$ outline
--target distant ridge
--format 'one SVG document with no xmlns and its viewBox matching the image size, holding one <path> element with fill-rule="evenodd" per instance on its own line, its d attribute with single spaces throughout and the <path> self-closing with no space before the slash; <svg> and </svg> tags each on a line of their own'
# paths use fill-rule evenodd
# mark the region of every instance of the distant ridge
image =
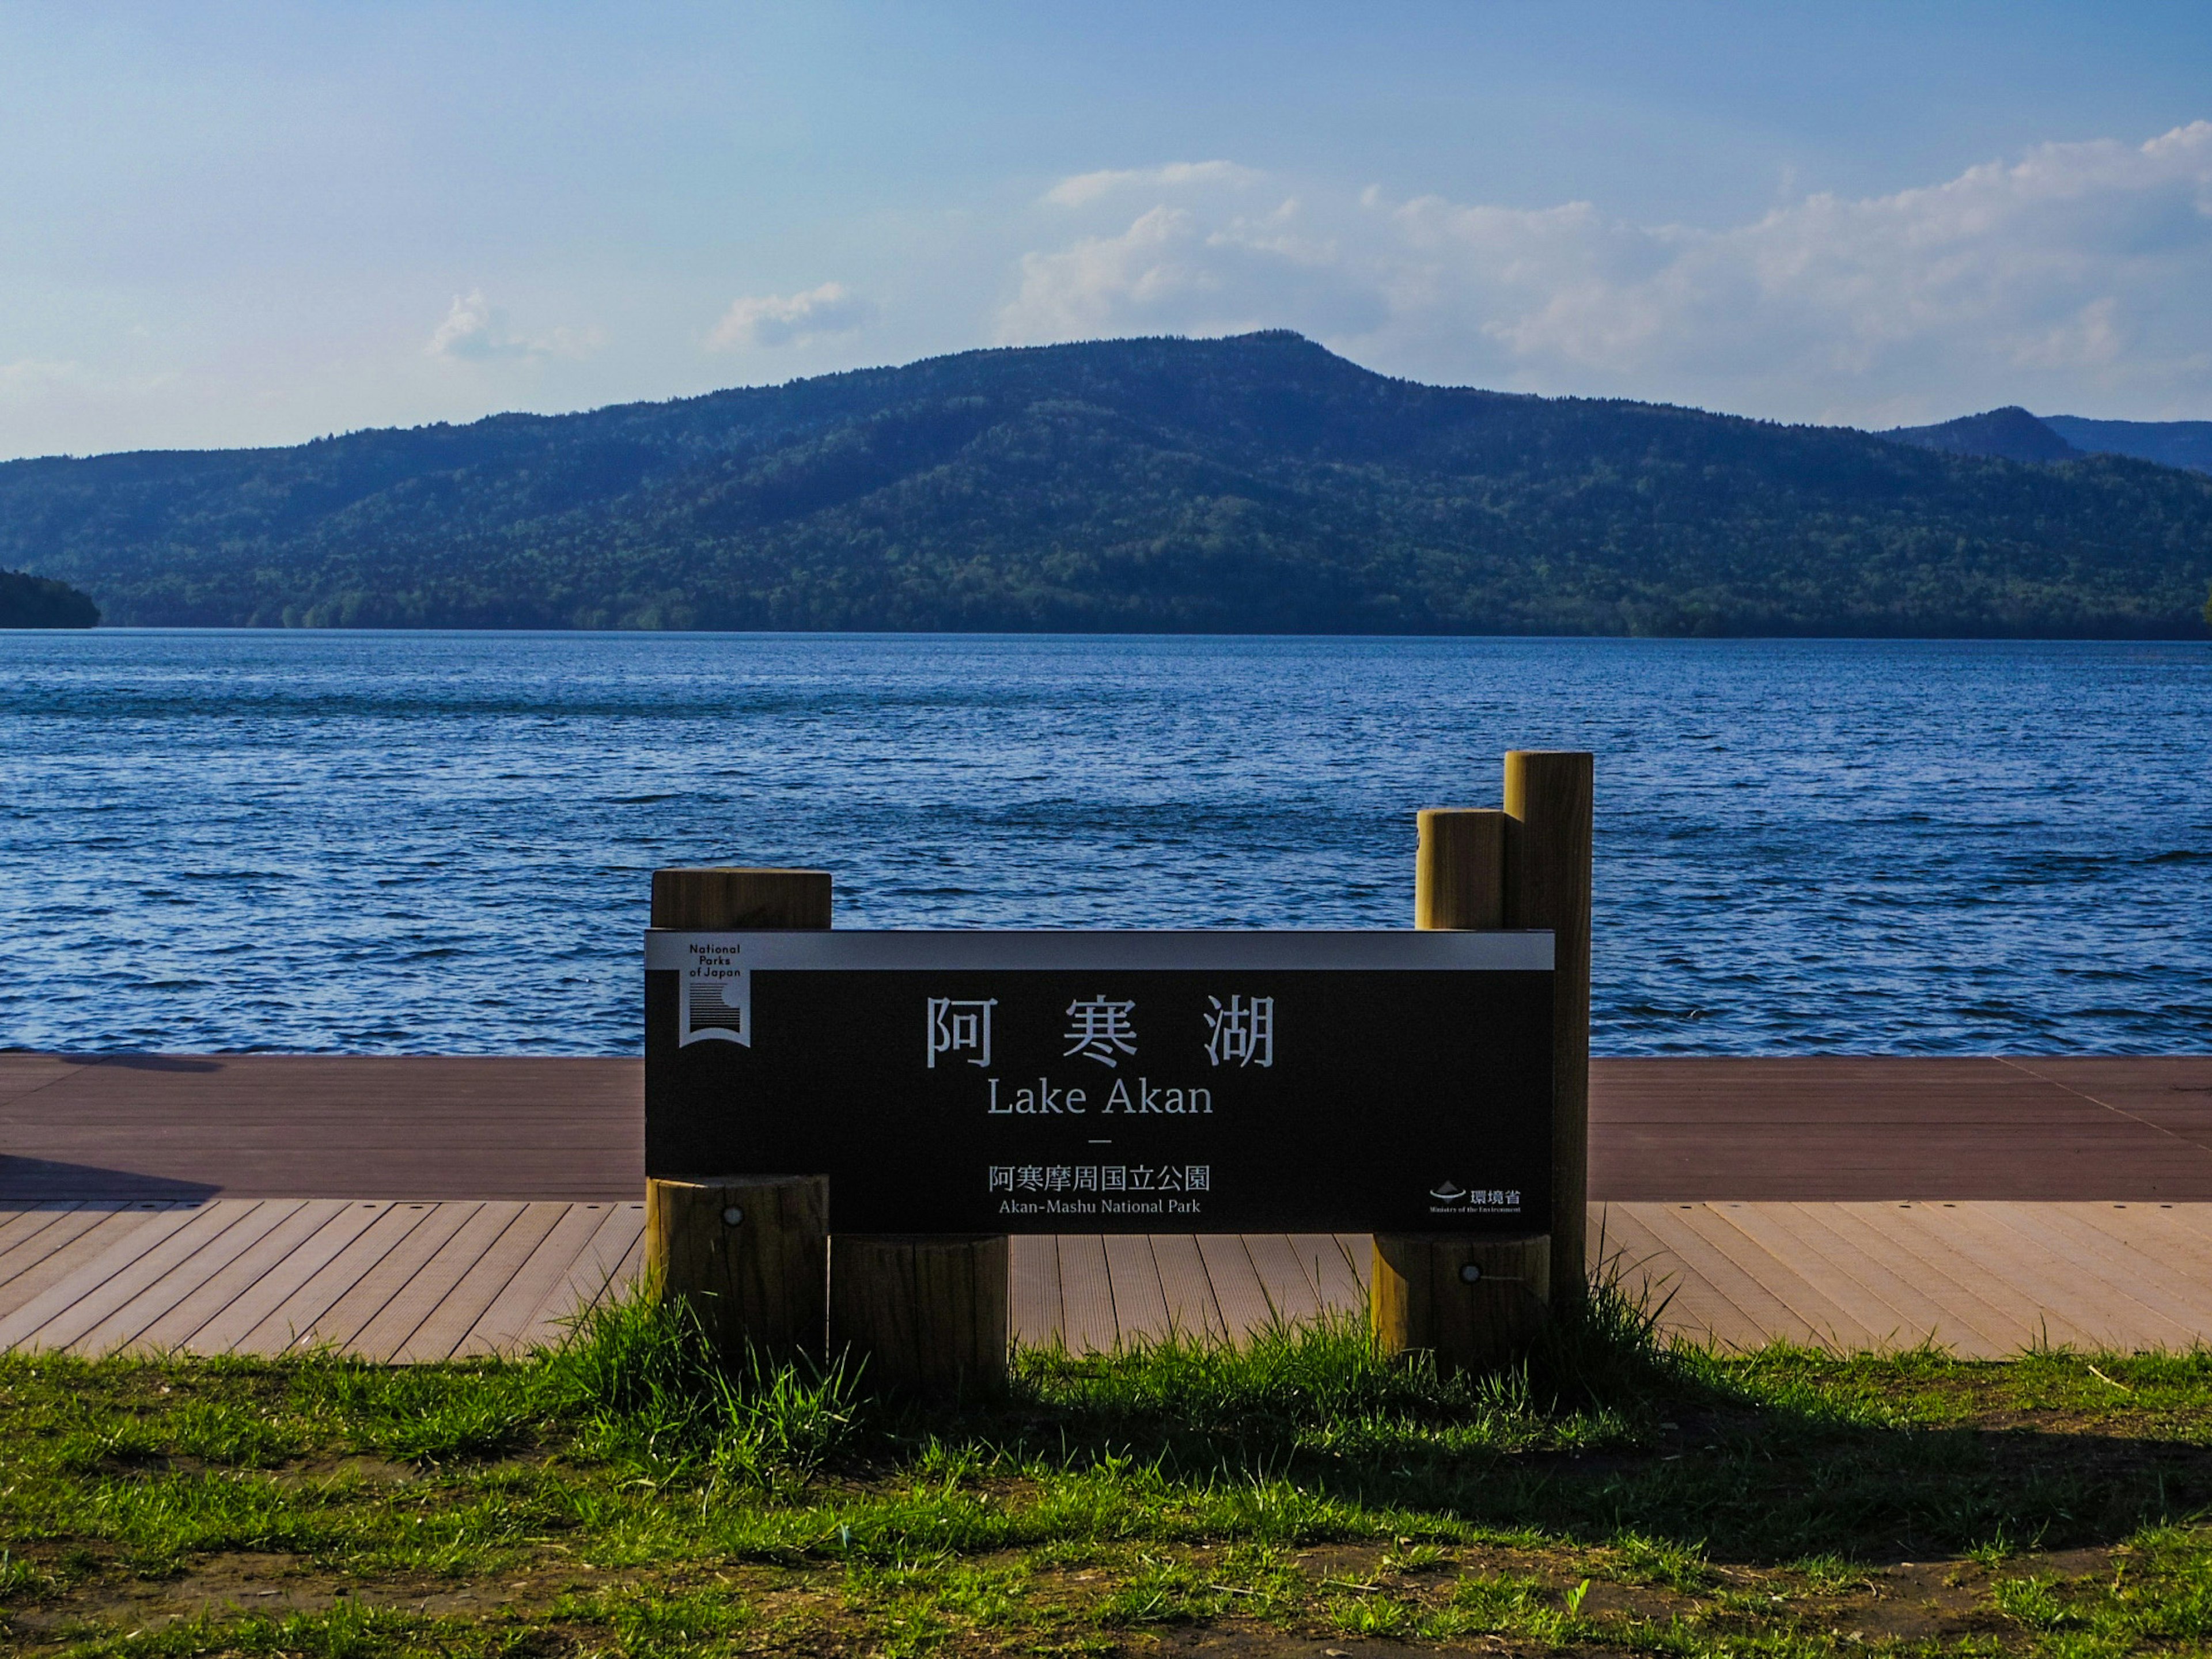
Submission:
<svg viewBox="0 0 2212 1659">
<path fill-rule="evenodd" d="M 1784 426 L 1668 406 L 1442 388 L 1376 375 L 1287 331 L 1220 339 L 1139 339 L 978 352 L 661 403 L 343 435 L 285 449 L 124 454 L 0 465 L 0 559 L 84 587 L 118 623 L 391 627 L 1435 633 L 2195 636 L 2212 564 L 2212 478 L 2103 456 L 2027 466 L 1942 452 L 1842 428 Z"/>
<path fill-rule="evenodd" d="M 2079 459 L 2084 453 L 2045 422 L 2021 406 L 2008 406 L 1934 425 L 1892 429 L 1881 434 L 1893 441 L 1956 455 L 2027 463 L 2042 463 Z"/>
<path fill-rule="evenodd" d="M 2008 406 L 1934 425 L 1890 429 L 1879 434 L 1895 441 L 1959 455 L 2038 464 L 2077 459 L 2087 454 L 2119 455 L 2212 475 L 2212 422 L 2139 422 L 2095 420 L 2069 416 L 2037 416 L 2019 406 Z"/>
<path fill-rule="evenodd" d="M 2041 417 L 2044 424 L 2081 452 L 2122 455 L 2212 474 L 2212 421 L 2140 422 L 2091 419 L 2063 415 Z"/>
</svg>

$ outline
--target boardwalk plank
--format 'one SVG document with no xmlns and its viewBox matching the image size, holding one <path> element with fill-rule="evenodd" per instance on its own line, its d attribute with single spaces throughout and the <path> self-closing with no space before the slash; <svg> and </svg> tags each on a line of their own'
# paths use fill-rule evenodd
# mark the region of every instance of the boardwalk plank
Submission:
<svg viewBox="0 0 2212 1659">
<path fill-rule="evenodd" d="M 1111 1278 L 1103 1236 L 1092 1234 L 1059 1235 L 1060 1278 L 1066 1347 L 1073 1353 L 1111 1352 L 1119 1339 Z"/>
<path fill-rule="evenodd" d="M 362 1332 L 482 1206 L 463 1202 L 428 1202 L 393 1206 L 394 1211 L 410 1224 L 387 1237 L 374 1225 L 339 1259 L 349 1262 L 358 1247 L 374 1239 L 385 1248 L 296 1339 L 297 1346 L 328 1346 L 344 1352 L 368 1352 L 357 1344 Z"/>
<path fill-rule="evenodd" d="M 64 1349 L 132 1297 L 190 1257 L 258 1201 L 243 1200 L 227 1205 L 214 1203 L 160 1212 L 56 1282 L 0 1322 L 0 1347 Z"/>
<path fill-rule="evenodd" d="M 2182 1328 L 2112 1283 L 2091 1261 L 2069 1257 L 2058 1239 L 2045 1229 L 2018 1224 L 2002 1213 L 2008 1206 L 1995 1202 L 1963 1204 L 1942 1214 L 1936 1224 L 1956 1228 L 1957 1247 L 1975 1258 L 1990 1272 L 2009 1279 L 2032 1298 L 2052 1337 L 2100 1348 L 2169 1345 L 2187 1340 Z"/>
<path fill-rule="evenodd" d="M 1290 1250 L 1316 1291 L 1319 1310 L 1333 1314 L 1365 1308 L 1366 1297 L 1364 1285 L 1355 1275 L 1342 1244 L 1334 1234 L 1289 1234 L 1286 1241 Z"/>
<path fill-rule="evenodd" d="M 1240 1235 L 1196 1235 L 1197 1244 L 1206 1269 L 1215 1303 L 1228 1337 L 1237 1340 L 1267 1327 L 1274 1317 L 1261 1279 Z"/>
<path fill-rule="evenodd" d="M 72 1247 L 98 1229 L 106 1235 L 98 1248 L 102 1249 L 142 1225 L 157 1210 L 153 1206 L 87 1204 L 57 1215 L 48 1225 L 25 1237 L 0 1260 L 0 1316 L 10 1313 L 45 1289 L 64 1268 L 54 1263 L 59 1255 L 72 1267 L 82 1257 Z"/>
<path fill-rule="evenodd" d="M 534 1311 L 522 1338 L 525 1346 L 556 1346 L 566 1339 L 573 1322 L 587 1310 L 621 1295 L 630 1281 L 624 1277 L 624 1265 L 641 1244 L 643 1229 L 643 1205 L 611 1203 L 605 1207 L 605 1218 L 568 1271 Z"/>
<path fill-rule="evenodd" d="M 1321 1311 L 1321 1300 L 1307 1268 L 1287 1235 L 1277 1233 L 1245 1234 L 1243 1237 L 1270 1308 L 1278 1321 L 1287 1323 L 1310 1323 Z"/>
<path fill-rule="evenodd" d="M 2062 1319 L 2054 1321 L 2049 1309 L 2004 1268 L 1993 1269 L 1977 1252 L 1961 1247 L 1966 1227 L 1953 1206 L 1864 1202 L 1828 1206 L 1847 1237 L 1855 1227 L 1921 1261 L 1929 1278 L 1945 1277 L 1993 1310 L 2003 1324 L 1996 1333 L 1999 1354 L 2015 1353 L 2041 1340 L 2075 1340 L 2079 1334 Z"/>
<path fill-rule="evenodd" d="M 259 1055 L 152 1057 L 76 1066 L 33 1093 L 9 1097 L 0 1065 L 0 1146 L 16 1157 L 0 1162 L 0 1194 L 14 1197 L 165 1196 L 406 1198 L 623 1200 L 642 1191 L 642 1064 L 639 1060 L 521 1056 Z"/>
<path fill-rule="evenodd" d="M 1833 1240 L 1831 1255 L 1853 1255 L 1914 1289 L 1944 1316 L 1936 1330 L 1936 1340 L 1966 1358 L 1994 1358 L 2015 1352 L 2032 1334 L 2014 1317 L 1976 1291 L 1977 1274 L 1964 1270 L 1955 1256 L 1943 1252 L 1932 1259 L 1915 1250 L 1909 1237 L 1899 1237 L 1881 1212 L 1864 1213 L 1842 1206 L 1802 1204 L 1793 1207 L 1803 1227 Z"/>
<path fill-rule="evenodd" d="M 643 1270 L 643 1246 L 642 1206 L 639 1206 L 638 1226 L 632 1234 L 608 1288 L 602 1295 L 602 1300 L 625 1294 L 638 1280 Z"/>
<path fill-rule="evenodd" d="M 65 1216 L 83 1209 L 82 1201 L 0 1208 L 0 1282 L 5 1282 L 5 1263 L 10 1252 Z"/>
<path fill-rule="evenodd" d="M 88 1354 L 109 1353 L 139 1344 L 150 1330 L 188 1303 L 205 1306 L 214 1297 L 228 1298 L 216 1281 L 300 1211 L 307 1200 L 256 1200 L 221 1235 L 114 1311 L 77 1340 L 76 1351 Z"/>
<path fill-rule="evenodd" d="M 260 1351 L 240 1346 L 258 1326 L 286 1306 L 389 1207 L 384 1204 L 347 1200 L 312 1200 L 312 1207 L 331 1206 L 327 1218 L 191 1334 L 193 1351 L 207 1353 Z M 278 1346 L 289 1344 L 292 1333 L 287 1330 Z M 320 1312 L 324 1304 L 317 1304 L 307 1318 Z"/>
<path fill-rule="evenodd" d="M 2162 1305 L 2160 1291 L 2181 1283 L 2156 1264 L 2091 1229 L 2070 1224 L 2057 1206 L 1994 1203 L 1976 1206 L 2023 1241 L 2023 1254 L 2039 1255 L 2043 1279 L 2050 1282 L 2080 1285 L 2086 1291 L 2100 1285 L 2108 1293 L 2102 1302 L 2108 1344 L 2124 1349 L 2151 1346 L 2188 1348 L 2196 1335 L 2190 1313 Z M 2197 1297 L 2181 1286 L 2190 1299 L 2183 1307 L 2194 1310 Z"/>
<path fill-rule="evenodd" d="M 1860 1252 L 1835 1249 L 1833 1237 L 1806 1224 L 1793 1205 L 1754 1203 L 1729 1206 L 1728 1218 L 1778 1260 L 1785 1262 L 1872 1335 L 1879 1349 L 1914 1348 L 1930 1340 L 1944 1322 L 1944 1310 L 1910 1282 L 1890 1273 Z"/>
<path fill-rule="evenodd" d="M 1961 1272 L 1974 1274 L 1976 1293 L 2015 1314 L 2027 1336 L 2023 1347 L 2039 1342 L 2095 1345 L 2091 1331 L 2102 1319 L 2094 1307 L 2048 1283 L 2050 1262 L 2039 1253 L 2023 1252 L 2018 1237 L 1994 1224 L 1971 1203 L 1940 1208 L 1918 1203 L 1858 1204 L 1846 1207 L 1893 1226 L 1931 1259 L 1954 1261 Z M 2077 1322 L 2087 1314 L 2089 1326 Z"/>
<path fill-rule="evenodd" d="M 448 1359 L 560 1220 L 568 1206 L 557 1202 L 520 1205 L 507 1227 L 465 1261 L 460 1279 L 410 1336 L 395 1349 L 395 1357 L 404 1362 Z M 456 1237 L 454 1249 L 465 1249 L 463 1238 Z"/>
<path fill-rule="evenodd" d="M 2189 1327 L 2197 1340 L 2212 1340 L 2212 1243 L 2176 1222 L 2170 1209 L 2140 1205 L 2071 1204 L 2036 1206 L 2039 1214 L 2060 1229 L 2078 1230 L 2086 1247 L 2104 1254 L 2111 1265 L 2124 1266 L 2132 1284 L 2137 1283 L 2157 1297 L 2162 1310 Z"/>
<path fill-rule="evenodd" d="M 1796 1313 L 1779 1296 L 1688 1222 L 1698 1206 L 1615 1205 L 1612 1212 L 1626 1227 L 1638 1224 L 1650 1231 L 1656 1260 L 1672 1259 L 1681 1263 L 1686 1274 L 1693 1274 L 1736 1313 L 1724 1329 L 1716 1323 L 1715 1338 L 1729 1346 L 1753 1347 L 1774 1338 L 1813 1345 L 1820 1339 L 1811 1325 Z"/>
<path fill-rule="evenodd" d="M 58 1054 L 18 1051 L 0 1055 L 0 1103 L 13 1104 L 81 1071 L 87 1062 Z"/>
<path fill-rule="evenodd" d="M 1372 1261 L 1373 1236 L 1370 1234 L 1333 1234 L 1358 1289 L 1358 1294 L 1363 1301 L 1366 1298 Z"/>
<path fill-rule="evenodd" d="M 1170 1334 L 1180 1339 L 1200 1341 L 1220 1340 L 1227 1335 L 1222 1313 L 1215 1298 L 1212 1284 L 1196 1236 L 1185 1234 L 1149 1235 Z"/>
<path fill-rule="evenodd" d="M 316 1328 L 404 1238 L 436 1212 L 434 1205 L 389 1203 L 379 1206 L 368 1225 L 234 1344 L 231 1352 L 271 1356 L 294 1349 L 325 1346 L 343 1352 L 342 1345 L 331 1338 L 313 1336 Z"/>
<path fill-rule="evenodd" d="M 1111 1284 L 1118 1341 L 1124 1346 L 1140 1340 L 1158 1340 L 1167 1334 L 1170 1322 L 1167 1304 L 1157 1262 L 1146 1235 L 1137 1234 L 1106 1235 L 1103 1240 Z"/>
<path fill-rule="evenodd" d="M 362 1357 L 384 1364 L 398 1358 L 415 1333 L 429 1321 L 447 1298 L 454 1293 L 471 1268 L 520 1218 L 526 1206 L 512 1200 L 477 1205 L 430 1257 L 407 1278 L 349 1344 Z"/>
<path fill-rule="evenodd" d="M 63 1206 L 41 1214 L 0 1208 L 13 1247 L 0 1256 L 36 1280 L 35 1293 L 0 1318 L 0 1328 L 33 1346 L 270 1352 L 303 1334 L 358 1352 L 411 1360 L 513 1350 L 558 1336 L 554 1322 L 635 1273 L 641 1206 L 501 1203 L 405 1206 L 331 1200 L 287 1203 L 229 1200 L 184 1207 Z M 1594 1205 L 1608 1258 L 1674 1286 L 1665 1328 L 1729 1346 L 1751 1346 L 1776 1335 L 1846 1346 L 1913 1341 L 1930 1331 L 1964 1355 L 2006 1355 L 2040 1338 L 2087 1347 L 2179 1347 L 2212 1336 L 2212 1204 L 1808 1203 L 1745 1201 L 1696 1206 Z M 1097 1351 L 1168 1333 L 1245 1335 L 1277 1315 L 1295 1322 L 1322 1308 L 1357 1309 L 1364 1295 L 1352 1251 L 1372 1248 L 1364 1235 L 1029 1237 L 1015 1242 L 1015 1314 L 1024 1340 L 1049 1340 L 1051 1297 L 1075 1316 L 1070 1346 Z"/>
<path fill-rule="evenodd" d="M 1626 1292 L 1642 1298 L 1667 1333 L 1723 1349 L 1757 1347 L 1767 1340 L 1767 1333 L 1672 1248 L 1643 1218 L 1644 1212 L 1668 1206 L 1615 1204 L 1607 1206 L 1607 1236 L 1609 1270 L 1618 1271 Z"/>
<path fill-rule="evenodd" d="M 1050 1349 L 1063 1345 L 1058 1252 L 1055 1235 L 1018 1235 L 1009 1238 L 1010 1322 L 1014 1339 L 1026 1346 Z"/>
<path fill-rule="evenodd" d="M 2102 1226 L 2121 1237 L 2148 1242 L 2141 1245 L 2189 1275 L 2198 1285 L 2212 1284 L 2212 1206 L 2187 1204 L 2179 1206 L 2132 1206 L 2102 1221 L 2096 1213 L 2106 1206 L 2083 1206 L 2078 1212 L 2088 1224 Z"/>
<path fill-rule="evenodd" d="M 455 1357 L 466 1358 L 493 1354 L 513 1355 L 521 1352 L 546 1296 L 566 1278 L 606 1218 L 605 1205 L 569 1203 L 562 1205 L 557 1221 L 456 1348 Z"/>
<path fill-rule="evenodd" d="M 56 1055 L 4 1055 L 0 1067 L 0 1197 L 187 1197 L 186 1187 L 223 1196 L 624 1201 L 642 1185 L 641 1064 L 638 1060 L 505 1056 L 153 1056 L 92 1062 Z M 1591 1192 L 1612 1200 L 2212 1200 L 2211 1061 L 2187 1056 L 2106 1060 L 1814 1056 L 1754 1058 L 1597 1059 L 1591 1066 Z"/>
<path fill-rule="evenodd" d="M 1805 1276 L 1797 1264 L 1773 1255 L 1737 1224 L 1741 1205 L 1709 1203 L 1680 1214 L 1685 1227 L 1700 1232 L 1714 1248 L 1735 1261 L 1749 1277 L 1758 1279 L 1814 1334 L 1815 1345 L 1835 1352 L 1880 1346 L 1882 1334 L 1869 1329 Z"/>
<path fill-rule="evenodd" d="M 2177 1224 L 2209 1243 L 2212 1243 L 2212 1203 L 2180 1203 L 2160 1206 L 2161 1212 L 2170 1215 Z"/>
</svg>

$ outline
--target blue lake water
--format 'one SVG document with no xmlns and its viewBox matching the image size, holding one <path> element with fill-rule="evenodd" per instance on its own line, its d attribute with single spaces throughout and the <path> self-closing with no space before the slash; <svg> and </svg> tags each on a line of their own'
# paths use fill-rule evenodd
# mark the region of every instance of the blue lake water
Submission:
<svg viewBox="0 0 2212 1659">
<path fill-rule="evenodd" d="M 1599 1053 L 2204 1051 L 2212 1036 L 2212 646 L 2195 644 L 450 635 L 108 631 L 0 636 L 0 1046 L 96 1049 L 623 1053 L 639 1048 L 640 935 L 653 866 L 694 861 L 819 865 L 835 871 L 842 926 L 1408 926 L 1415 808 L 1498 803 L 1500 753 L 1510 746 L 1591 748 L 1599 757 L 1594 1045 Z"/>
</svg>

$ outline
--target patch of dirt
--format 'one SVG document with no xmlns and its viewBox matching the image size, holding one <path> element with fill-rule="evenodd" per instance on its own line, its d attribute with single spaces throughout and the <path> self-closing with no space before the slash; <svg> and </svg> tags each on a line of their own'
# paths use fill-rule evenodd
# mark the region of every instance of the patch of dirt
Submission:
<svg viewBox="0 0 2212 1659">
<path fill-rule="evenodd" d="M 1348 1545 L 1323 1546 L 1298 1551 L 1291 1558 L 1293 1564 L 1316 1583 L 1326 1579 L 1369 1580 L 1376 1573 L 1385 1548 L 1371 1544 Z"/>
<path fill-rule="evenodd" d="M 1905 1639 L 1950 1638 L 1989 1626 L 1983 1574 L 1973 1564 L 1954 1561 L 1903 1564 L 1877 1572 L 1869 1588 L 1814 1606 L 1836 1628 L 1870 1638 L 1892 1637 Z"/>
<path fill-rule="evenodd" d="M 1664 1620 L 1692 1605 L 1692 1598 L 1651 1588 L 1623 1584 L 1594 1577 L 1581 1603 L 1581 1612 L 1587 1616 L 1620 1615 Z"/>
<path fill-rule="evenodd" d="M 541 1571 L 522 1571 L 501 1578 L 468 1581 L 432 1577 L 368 1581 L 356 1575 L 327 1573 L 282 1554 L 235 1553 L 206 1558 L 179 1577 L 161 1581 L 98 1577 L 43 1601 L 9 1609 L 13 1624 L 21 1632 L 44 1634 L 79 1621 L 125 1622 L 146 1630 L 204 1615 L 269 1614 L 325 1612 L 344 1601 L 380 1607 L 447 1614 L 543 1612 L 563 1595 L 600 1589 L 617 1580 L 617 1576 L 564 1562 Z"/>
<path fill-rule="evenodd" d="M 368 1455 L 355 1455 L 295 1464 L 278 1473 L 278 1478 L 323 1480 L 350 1477 L 369 1485 L 403 1485 L 422 1480 L 424 1472 L 414 1464 Z"/>
<path fill-rule="evenodd" d="M 1290 1633 L 1263 1626 L 1222 1622 L 1202 1627 L 1183 1627 L 1127 1643 L 1121 1650 L 1134 1655 L 1189 1656 L 1208 1659 L 1438 1659 L 1438 1656 L 1492 1656 L 1536 1650 L 1498 1638 L 1479 1638 L 1470 1643 L 1414 1646 L 1383 1639 L 1340 1636 L 1319 1637 Z"/>
</svg>

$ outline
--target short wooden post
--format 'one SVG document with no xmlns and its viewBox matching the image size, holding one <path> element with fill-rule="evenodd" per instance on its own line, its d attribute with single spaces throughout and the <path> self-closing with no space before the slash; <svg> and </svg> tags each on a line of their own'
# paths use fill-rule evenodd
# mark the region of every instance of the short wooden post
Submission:
<svg viewBox="0 0 2212 1659">
<path fill-rule="evenodd" d="M 1009 1248 L 1006 1235 L 948 1236 L 840 1235 L 833 1239 L 830 1280 L 830 1352 L 865 1362 L 862 1379 L 878 1388 L 939 1396 L 996 1394 L 1006 1383 L 1009 1346 Z"/>
<path fill-rule="evenodd" d="M 648 1180 L 645 1241 L 648 1281 L 688 1302 L 716 1352 L 732 1362 L 742 1358 L 747 1346 L 823 1353 L 829 1182 L 823 1176 L 728 1176 L 693 1179 L 656 1177 Z"/>
<path fill-rule="evenodd" d="M 1435 808 L 1419 811 L 1415 892 L 1415 926 L 1418 929 L 1494 930 L 1503 927 L 1506 814 L 1498 809 Z"/>
<path fill-rule="evenodd" d="M 1504 757 L 1504 808 L 1511 823 L 1507 835 L 1504 923 L 1507 927 L 1550 928 L 1555 935 L 1555 978 L 1550 1289 L 1555 1310 L 1579 1304 L 1587 1294 L 1586 1261 L 1594 757 L 1589 751 L 1514 751 Z"/>
<path fill-rule="evenodd" d="M 1547 1305 L 1550 1244 L 1543 1235 L 1481 1239 L 1462 1234 L 1377 1234 L 1370 1276 L 1370 1324 L 1385 1351 L 1425 1350 L 1446 1370 L 1486 1369 L 1511 1359 L 1532 1341 Z M 1419 811 L 1415 886 L 1415 926 L 1425 929 L 1488 930 L 1503 926 L 1508 820 L 1498 809 L 1435 808 Z"/>
<path fill-rule="evenodd" d="M 656 1293 L 687 1302 L 720 1354 L 733 1362 L 749 1347 L 823 1352 L 828 1272 L 828 1182 L 818 1174 L 692 1174 L 647 1179 L 645 1279 Z M 823 871 L 716 867 L 660 869 L 652 875 L 652 925 L 700 932 L 829 927 L 831 915 L 832 877 Z"/>
<path fill-rule="evenodd" d="M 1541 1235 L 1501 1238 L 1416 1234 L 1376 1236 L 1370 1285 L 1371 1324 L 1379 1343 L 1388 1352 L 1425 1349 L 1445 1371 L 1491 1369 L 1526 1352 L 1548 1316 L 1550 1241 Z"/>
</svg>

